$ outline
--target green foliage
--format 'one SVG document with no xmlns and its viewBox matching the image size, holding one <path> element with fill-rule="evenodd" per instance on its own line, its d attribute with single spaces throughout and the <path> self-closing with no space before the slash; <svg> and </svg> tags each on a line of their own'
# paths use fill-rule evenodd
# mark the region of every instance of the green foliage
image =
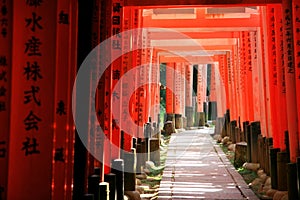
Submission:
<svg viewBox="0 0 300 200">
<path fill-rule="evenodd" d="M 166 112 L 166 90 L 162 88 L 164 88 L 165 88 L 166 84 L 166 65 L 167 64 L 164 63 L 160 64 L 160 82 L 162 87 L 161 86 L 160 93 L 160 121 L 163 122 L 164 122 L 164 116 Z M 164 124 L 162 123 L 161 123 L 162 125 Z"/>
</svg>

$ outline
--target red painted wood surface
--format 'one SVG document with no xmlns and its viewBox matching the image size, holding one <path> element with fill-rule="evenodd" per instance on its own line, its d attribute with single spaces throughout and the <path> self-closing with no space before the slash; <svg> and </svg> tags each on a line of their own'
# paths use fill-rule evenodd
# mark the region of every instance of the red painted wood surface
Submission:
<svg viewBox="0 0 300 200">
<path fill-rule="evenodd" d="M 286 85 L 286 90 L 287 112 L 288 126 L 289 136 L 290 154 L 290 158 L 291 162 L 296 162 L 296 159 L 299 155 L 299 146 L 298 132 L 297 134 L 298 128 L 298 116 L 297 112 L 296 89 L 296 83 L 295 68 L 294 51 L 293 34 L 292 11 L 293 10 L 291 1 L 283 0 L 283 23 L 284 57 L 285 75 Z"/>
<path fill-rule="evenodd" d="M 293 29 L 294 53 L 294 58 L 296 82 L 297 101 L 297 107 L 298 111 L 297 113 L 298 121 L 300 118 L 300 1 L 298 0 L 293 0 L 292 3 L 293 11 L 292 9 L 293 17 Z M 298 141 L 300 138 L 300 127 L 298 124 Z M 298 145 L 298 149 L 300 148 Z"/>
<path fill-rule="evenodd" d="M 211 1 L 213 0 L 200 0 L 202 1 L 196 0 L 170 0 L 152 1 L 142 0 L 144 1 L 138 0 L 126 0 L 125 3 L 126 6 L 140 6 L 159 7 L 163 6 L 174 7 L 182 6 L 197 5 L 236 5 L 240 6 L 253 5 L 263 5 L 275 3 L 280 3 L 283 1 L 279 0 L 241 0 L 237 2 L 236 0 L 230 0 L 226 1 L 218 0 Z"/>
<path fill-rule="evenodd" d="M 122 94 L 121 85 L 117 84 L 122 76 L 122 57 L 120 57 L 113 61 L 111 65 L 112 69 L 112 77 L 111 94 L 110 92 L 111 98 L 111 103 L 110 101 L 112 107 L 113 113 L 109 113 L 112 115 L 112 129 L 111 142 L 112 146 L 111 159 L 116 159 L 120 157 L 120 153 L 119 149 L 120 145 L 120 128 L 119 124 L 121 120 L 120 113 L 122 98 Z M 116 57 L 122 50 L 122 37 L 118 34 L 122 32 L 124 20 L 123 14 L 124 0 L 112 0 L 111 13 L 111 17 L 112 21 L 111 26 L 111 52 L 112 58 Z"/>
<path fill-rule="evenodd" d="M 245 73 L 245 96 L 246 100 L 247 112 L 246 120 L 248 121 L 252 121 L 254 120 L 254 116 L 253 97 L 253 92 L 252 73 L 252 57 L 253 57 L 252 53 L 251 44 L 250 34 L 247 30 L 245 33 L 244 31 L 245 47 L 245 57 L 244 61 L 245 69 L 244 67 Z"/>
<path fill-rule="evenodd" d="M 11 102 L 13 106 L 11 108 L 11 115 L 9 151 L 10 156 L 8 177 L 12 177 L 8 180 L 8 194 L 7 199 L 51 199 L 51 182 L 53 158 L 53 127 L 54 112 L 57 102 L 54 102 L 55 81 L 56 39 L 56 35 L 57 19 L 57 1 L 43 1 L 38 5 L 34 6 L 25 1 L 15 1 L 13 7 L 13 49 L 12 56 L 18 59 L 13 59 L 12 66 L 12 87 Z M 39 74 L 34 74 L 29 72 L 39 69 Z"/>
<path fill-rule="evenodd" d="M 0 199 L 7 199 L 8 164 L 9 154 L 10 127 L 10 109 L 11 105 L 10 101 L 11 91 L 11 87 L 12 55 L 12 42 L 11 44 L 12 36 L 12 28 L 13 24 L 12 17 L 12 5 L 11 1 L 3 1 L 0 3 L 0 7 L 6 9 L 6 12 L 1 12 L 0 17 L 5 23 L 0 24 L 0 32 L 2 33 L 0 36 L 0 73 L 2 78 L 0 80 L 0 119 L 1 123 L 0 130 L 0 174 L 3 174 L 0 177 Z"/>
<path fill-rule="evenodd" d="M 169 114 L 174 114 L 174 108 L 173 108 L 175 100 L 174 99 L 174 67 L 174 63 L 166 63 L 166 113 Z"/>
<path fill-rule="evenodd" d="M 110 64 L 111 64 L 111 47 L 112 46 L 108 45 L 104 48 L 106 48 L 106 53 L 105 57 L 100 57 L 105 60 L 102 62 L 105 62 L 105 66 L 109 65 L 109 66 L 104 73 L 104 112 L 103 110 L 104 116 L 104 133 L 106 137 L 104 141 L 104 147 L 105 151 L 103 160 L 105 165 L 104 168 L 104 174 L 106 174 L 110 173 L 110 164 L 112 159 L 111 158 L 112 152 L 111 152 L 112 130 L 112 118 L 111 111 L 112 83 L 112 68 Z M 111 37 L 111 33 L 112 27 L 112 1 L 105 1 L 105 5 L 107 9 L 105 9 L 105 26 L 104 30 L 106 30 L 104 33 L 104 39 L 107 39 Z"/>
<path fill-rule="evenodd" d="M 127 127 L 127 124 L 131 123 L 130 122 L 130 121 L 134 121 L 130 114 L 130 108 L 132 108 L 130 101 L 131 94 L 129 92 L 130 87 L 134 87 L 134 81 L 135 77 L 131 77 L 131 80 L 122 80 L 122 95 L 121 116 L 121 120 L 120 122 L 122 127 L 126 126 L 126 127 L 128 131 L 125 131 L 124 138 L 124 150 L 128 152 L 129 152 L 131 148 L 131 144 L 132 136 L 134 136 L 135 131 L 134 127 Z M 123 31 L 128 31 L 131 27 L 132 29 L 132 18 L 133 13 L 132 12 L 132 8 L 124 8 L 123 17 Z M 123 55 L 122 60 L 123 67 L 122 68 L 122 74 L 126 74 L 128 71 L 132 69 L 131 63 L 132 61 L 132 53 L 130 52 Z M 125 53 L 126 52 L 130 51 L 130 37 L 131 37 L 130 33 L 123 33 L 122 36 L 122 49 Z"/>
<path fill-rule="evenodd" d="M 198 68 L 197 85 L 197 112 L 204 112 L 203 108 L 203 104 L 206 100 L 206 81 L 205 81 L 207 77 L 207 65 L 202 64 L 198 64 Z"/>
<path fill-rule="evenodd" d="M 275 20 L 276 34 L 276 44 L 277 48 L 275 49 L 277 50 L 276 55 L 276 62 L 278 63 L 277 67 L 278 79 L 279 88 L 278 86 L 278 106 L 278 116 L 280 145 L 280 149 L 283 150 L 281 151 L 286 150 L 285 139 L 285 131 L 288 129 L 287 124 L 287 116 L 286 97 L 286 93 L 285 72 L 284 61 L 283 36 L 283 32 L 282 9 L 281 5 L 275 8 L 275 16 L 276 14 Z"/>
<path fill-rule="evenodd" d="M 253 115 L 254 113 L 253 120 L 256 121 L 260 121 L 261 117 L 260 112 L 260 98 L 258 90 L 259 91 L 260 91 L 259 76 L 259 67 L 258 62 L 259 64 L 258 57 L 258 33 L 256 32 L 250 32 L 251 49 L 251 53 L 252 57 L 251 56 L 252 70 L 252 81 L 253 89 L 252 87 L 253 101 Z"/>
<path fill-rule="evenodd" d="M 267 119 L 268 121 L 267 112 L 266 89 L 266 85 L 265 64 L 265 38 L 265 29 L 266 25 L 264 23 L 263 11 L 261 11 L 261 24 L 262 24 L 258 31 L 257 38 L 258 36 L 258 62 L 259 66 L 258 70 L 259 76 L 259 87 L 260 111 L 260 120 L 261 132 L 263 136 L 268 137 L 268 130 Z"/>
<path fill-rule="evenodd" d="M 72 28 L 77 18 L 73 19 L 73 12 L 77 12 L 72 7 L 71 1 L 67 0 L 58 2 L 56 19 L 57 23 L 56 47 L 56 73 L 54 107 L 55 105 L 54 114 L 54 133 L 53 144 L 52 189 L 52 199 L 64 199 L 71 198 L 72 194 L 70 190 L 67 190 L 67 185 L 72 179 L 72 173 L 67 172 L 70 170 L 69 164 L 72 166 L 72 158 L 68 154 L 72 154 L 73 148 L 70 148 L 74 145 L 72 140 L 70 141 L 69 137 L 74 134 L 74 130 L 72 131 L 72 121 L 70 125 L 70 118 L 72 115 L 72 106 L 70 97 L 71 97 L 75 76 L 76 65 L 72 65 L 75 57 L 71 56 L 74 50 L 72 47 L 73 43 L 77 44 L 72 34 Z"/>
<path fill-rule="evenodd" d="M 177 27 L 186 28 L 213 28 L 217 27 L 222 28 L 243 27 L 257 27 L 261 24 L 260 23 L 259 15 L 253 15 L 252 14 L 250 18 L 237 18 L 233 20 L 231 19 L 206 19 L 205 14 L 206 11 L 205 8 L 199 8 L 201 9 L 196 9 L 196 19 L 175 19 L 177 20 L 171 19 L 167 19 L 163 20 L 159 19 L 153 19 L 151 15 L 150 16 L 146 16 L 142 19 L 144 19 L 143 27 L 153 27 L 160 28 L 158 27 L 169 28 L 179 28 Z"/>
<path fill-rule="evenodd" d="M 193 91 L 194 93 L 193 88 L 193 65 L 191 64 L 185 64 L 186 68 L 186 74 L 185 72 L 186 80 L 186 95 L 185 106 L 188 107 L 192 107 L 193 104 L 192 103 Z"/>
<path fill-rule="evenodd" d="M 174 66 L 174 80 L 173 78 L 174 84 L 174 113 L 177 114 L 182 114 L 181 93 L 181 69 L 182 63 L 175 63 Z"/>
<path fill-rule="evenodd" d="M 267 39 L 268 47 L 268 66 L 269 88 L 270 96 L 269 100 L 270 104 L 270 115 L 271 127 L 269 127 L 270 132 L 272 133 L 273 143 L 274 148 L 280 148 L 279 131 L 277 117 L 277 110 L 278 104 L 277 99 L 278 93 L 277 95 L 278 89 L 278 77 L 277 66 L 276 57 L 277 59 L 276 52 L 276 46 L 275 17 L 275 6 L 271 5 L 270 5 L 268 6 L 267 7 L 267 14 L 266 12 L 267 20 L 267 31 L 268 41 Z"/>
</svg>

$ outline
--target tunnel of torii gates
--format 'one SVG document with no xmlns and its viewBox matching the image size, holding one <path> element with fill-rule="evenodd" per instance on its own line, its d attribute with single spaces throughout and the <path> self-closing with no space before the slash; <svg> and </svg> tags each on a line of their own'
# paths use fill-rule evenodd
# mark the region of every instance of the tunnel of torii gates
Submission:
<svg viewBox="0 0 300 200">
<path fill-rule="evenodd" d="M 210 120 L 216 121 L 215 133 L 230 137 L 233 142 L 248 141 L 248 162 L 259 163 L 271 175 L 273 187 L 280 190 L 297 189 L 297 170 L 299 159 L 300 79 L 300 0 L 239 0 L 218 1 L 172 0 L 149 1 L 145 0 L 96 0 L 90 1 L 76 0 L 26 0 L 0 0 L 1 11 L 0 60 L 0 199 L 82 199 L 84 194 L 88 193 L 88 176 L 97 173 L 99 182 L 106 181 L 105 177 L 114 170 L 110 163 L 117 164 L 135 148 L 140 151 L 145 138 L 159 138 L 159 124 L 166 123 L 159 119 L 160 90 L 166 88 L 166 117 L 176 129 L 204 125 L 206 105 L 211 112 Z M 82 87 L 77 80 L 80 69 L 95 64 L 101 66 L 110 66 L 106 69 L 95 67 L 89 71 Z M 93 48 L 109 38 L 105 46 L 97 50 L 90 62 L 82 64 Z M 166 65 L 166 85 L 160 85 L 160 64 Z M 210 81 L 209 97 L 206 94 L 208 77 Z M 197 93 L 193 89 L 193 82 L 197 82 Z M 110 142 L 114 144 L 117 148 L 111 148 Z M 102 129 L 106 137 L 98 132 Z M 117 57 L 112 63 L 110 57 Z M 79 137 L 83 132 L 87 137 Z M 79 118 L 81 126 L 76 125 Z M 126 126 L 131 123 L 138 126 Z"/>
</svg>

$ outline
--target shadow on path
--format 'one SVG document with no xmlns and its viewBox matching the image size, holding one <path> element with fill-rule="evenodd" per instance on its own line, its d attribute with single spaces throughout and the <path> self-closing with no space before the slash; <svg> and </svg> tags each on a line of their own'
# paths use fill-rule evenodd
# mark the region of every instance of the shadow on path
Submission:
<svg viewBox="0 0 300 200">
<path fill-rule="evenodd" d="M 235 169 L 226 157 L 221 148 L 215 142 L 210 135 L 215 131 L 211 128 L 206 128 L 204 129 L 186 131 L 172 135 L 168 149 L 166 164 L 159 190 L 159 199 L 225 199 L 249 199 L 254 200 L 258 199 L 245 182 L 240 174 Z"/>
</svg>

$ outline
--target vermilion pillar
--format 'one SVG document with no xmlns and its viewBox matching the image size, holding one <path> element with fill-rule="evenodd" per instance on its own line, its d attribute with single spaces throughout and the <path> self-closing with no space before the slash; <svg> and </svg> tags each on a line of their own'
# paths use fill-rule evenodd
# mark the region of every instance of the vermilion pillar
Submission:
<svg viewBox="0 0 300 200">
<path fill-rule="evenodd" d="M 112 140 L 112 117 L 111 112 L 112 82 L 112 66 L 110 62 L 111 55 L 112 51 L 112 43 L 110 46 L 109 44 L 105 46 L 106 51 L 106 55 L 101 57 L 104 61 L 106 65 L 110 65 L 109 66 L 106 70 L 103 75 L 104 77 L 104 107 L 103 111 L 104 115 L 104 133 L 106 138 L 104 141 L 104 147 L 105 151 L 103 160 L 105 164 L 104 169 L 104 174 L 106 174 L 110 173 L 110 169 L 111 157 L 112 153 L 111 151 L 110 144 Z M 104 38 L 107 39 L 111 37 L 112 19 L 112 1 L 110 0 L 105 2 L 105 8 L 109 8 L 108 9 L 102 10 L 105 14 L 105 30 L 110 30 L 104 32 L 105 36 Z"/>
<path fill-rule="evenodd" d="M 264 85 L 265 91 L 264 89 L 265 99 L 265 116 L 266 122 L 267 132 L 263 133 L 264 134 L 268 137 L 272 137 L 273 132 L 272 131 L 272 126 L 271 99 L 271 89 L 273 89 L 274 88 L 271 82 L 272 78 L 270 75 L 269 71 L 270 71 L 269 67 L 270 63 L 269 58 L 269 46 L 270 48 L 269 42 L 269 38 L 271 37 L 268 32 L 268 28 L 267 9 L 268 8 L 264 7 L 261 12 L 262 34 L 262 40 L 263 44 L 261 48 L 262 48 L 263 55 L 262 59 L 263 63 Z"/>
<path fill-rule="evenodd" d="M 233 113 L 236 115 L 233 115 L 233 120 L 238 120 L 241 114 L 240 109 L 240 101 L 239 97 L 238 80 L 238 72 L 237 63 L 238 59 L 237 52 L 238 54 L 237 46 L 233 46 L 232 49 L 232 59 L 231 57 L 232 63 L 232 88 L 233 86 L 232 93 L 234 109 L 235 112 Z"/>
<path fill-rule="evenodd" d="M 193 126 L 194 122 L 193 115 L 193 104 L 192 100 L 193 96 L 193 65 L 191 64 L 185 64 L 186 73 L 185 74 L 186 80 L 185 85 L 186 89 L 185 104 L 185 112 L 187 119 L 187 126 L 189 127 Z"/>
<path fill-rule="evenodd" d="M 142 48 L 143 48 L 143 42 L 145 42 L 143 39 L 143 32 L 140 28 L 142 27 L 143 18 L 142 17 L 142 10 L 138 8 L 138 16 L 134 16 L 137 17 L 137 28 L 139 28 L 137 32 L 137 45 L 139 50 L 137 50 L 136 61 L 136 65 L 134 66 L 141 67 L 137 71 L 137 82 L 140 81 L 139 83 L 143 83 L 145 82 L 146 74 L 146 69 L 144 65 L 145 64 L 143 58 L 144 58 Z M 145 122 L 145 102 L 146 94 L 145 87 L 144 85 L 137 88 L 137 93 L 138 101 L 137 106 L 138 104 L 138 123 L 139 127 L 143 127 Z M 143 132 L 139 130 L 138 135 L 139 138 L 144 138 Z"/>
<path fill-rule="evenodd" d="M 143 114 L 142 112 L 143 120 L 141 126 L 148 122 L 151 100 L 149 92 L 150 92 L 150 85 L 148 84 L 150 81 L 150 76 L 152 68 L 150 64 L 150 49 L 147 47 L 151 46 L 149 44 L 148 35 L 148 31 L 142 29 L 141 34 L 142 45 L 141 56 L 141 60 L 140 79 L 141 81 L 146 84 L 140 88 L 140 91 L 143 91 L 143 97 L 142 95 L 140 96 L 141 100 L 142 103 L 143 101 Z M 143 25 L 143 18 L 140 19 L 141 23 L 140 29 Z"/>
<path fill-rule="evenodd" d="M 58 24 L 57 19 L 57 1 L 44 1 L 37 5 L 30 4 L 29 1 L 15 1 L 13 7 L 13 39 L 13 47 L 12 56 L 19 59 L 13 59 L 12 66 L 12 81 L 13 83 L 11 97 L 11 121 L 10 126 L 9 157 L 8 188 L 7 199 L 51 199 L 51 189 L 52 165 L 54 161 L 53 154 L 53 126 L 54 112 L 58 102 L 54 101 L 56 53 L 56 33 L 55 31 Z M 63 156 L 65 151 L 62 151 Z"/>
<path fill-rule="evenodd" d="M 298 118 L 297 111 L 296 88 L 296 78 L 295 69 L 294 50 L 293 35 L 292 6 L 292 2 L 287 0 L 283 0 L 283 22 L 284 56 L 285 75 L 286 83 L 286 90 L 287 110 L 288 128 L 289 134 L 290 154 L 290 158 L 291 162 L 296 162 L 296 159 L 299 154 L 299 140 L 297 130 L 298 132 Z"/>
<path fill-rule="evenodd" d="M 120 121 L 121 127 L 126 127 L 129 132 L 125 132 L 124 137 L 124 150 L 129 152 L 130 151 L 132 146 L 131 144 L 132 138 L 135 134 L 135 127 L 128 127 L 125 125 L 129 124 L 129 122 L 134 120 L 133 116 L 130 115 L 132 107 L 135 107 L 131 104 L 131 100 L 135 100 L 130 98 L 135 93 L 131 94 L 129 92 L 131 86 L 132 88 L 135 84 L 135 77 L 130 77 L 130 80 L 122 80 L 122 99 L 121 106 Z M 132 69 L 132 53 L 133 52 L 129 52 L 130 49 L 130 40 L 131 34 L 127 33 L 122 33 L 122 49 L 124 52 L 128 52 L 130 53 L 127 53 L 122 56 L 122 74 L 124 74 L 125 75 L 128 71 Z M 123 31 L 125 32 L 129 30 L 133 25 L 132 24 L 132 8 L 128 8 L 124 7 L 123 18 L 124 16 Z"/>
<path fill-rule="evenodd" d="M 138 71 L 136 70 L 135 70 L 134 77 L 132 77 L 132 84 L 136 90 L 135 90 L 134 94 L 131 95 L 130 106 L 131 104 L 130 112 L 131 116 L 133 119 L 136 125 L 139 125 L 139 92 L 137 88 L 138 75 Z M 141 16 L 141 10 L 137 8 L 130 8 L 130 7 L 127 9 L 131 9 L 131 15 L 132 17 L 131 22 L 133 29 L 137 29 L 140 26 L 139 19 Z M 135 67 L 140 65 L 140 55 L 141 51 L 139 50 L 134 50 L 130 55 L 132 68 L 136 68 Z M 139 33 L 136 31 L 134 31 L 135 37 L 131 36 L 132 38 L 132 45 L 134 49 L 137 49 L 137 47 L 140 43 L 139 37 Z M 139 132 L 137 126 L 133 128 L 133 133 L 132 133 L 134 137 L 139 137 Z"/>
<path fill-rule="evenodd" d="M 153 121 L 157 122 L 158 123 L 160 119 L 158 118 L 160 111 L 160 72 L 160 66 L 158 57 L 158 53 L 156 49 L 153 49 L 151 55 L 152 53 L 152 68 L 153 66 L 152 75 L 152 79 L 153 83 L 151 87 L 154 95 L 150 95 L 153 96 L 152 108 L 152 114 L 151 114 Z"/>
<path fill-rule="evenodd" d="M 246 32 L 245 35 L 246 47 L 245 45 L 246 56 L 245 54 L 246 59 L 244 65 L 245 63 L 246 82 L 246 97 L 248 109 L 248 113 L 247 120 L 251 122 L 252 121 L 254 121 L 254 112 L 253 93 L 253 71 L 252 73 L 253 67 L 252 58 L 254 55 L 252 54 L 252 50 L 251 41 L 250 32 Z"/>
<path fill-rule="evenodd" d="M 0 12 L 0 18 L 8 21 L 4 24 L 3 24 L 1 28 L 0 43 L 0 72 L 2 78 L 0 80 L 0 118 L 1 122 L 0 133 L 0 172 L 3 176 L 0 176 L 0 191 L 1 189 L 0 195 L 3 199 L 7 199 L 7 195 L 8 163 L 9 154 L 10 126 L 10 107 L 11 85 L 12 54 L 12 42 L 11 44 L 12 36 L 12 28 L 13 24 L 12 17 L 12 5 L 11 1 L 4 1 L 0 3 L 0 7 L 6 9 L 6 13 Z"/>
<path fill-rule="evenodd" d="M 217 106 L 219 109 L 217 110 L 218 114 L 217 116 L 221 118 L 222 117 L 223 117 L 226 112 L 227 100 L 226 94 L 225 77 L 225 69 L 226 59 L 225 55 L 218 55 L 217 58 L 219 67 L 218 68 L 216 77 L 217 84 L 219 88 L 219 91 L 217 88 L 218 93 L 217 94 L 217 98 L 218 102 Z"/>
<path fill-rule="evenodd" d="M 204 85 L 203 82 L 204 81 L 203 78 L 203 71 L 204 65 L 200 65 L 199 63 L 198 68 L 197 85 L 197 112 L 203 112 L 203 104 L 204 100 L 203 89 Z"/>
<path fill-rule="evenodd" d="M 230 103 L 229 104 L 230 114 L 230 118 L 233 119 L 237 119 L 235 118 L 236 114 L 236 111 L 234 102 L 233 89 L 234 82 L 233 78 L 232 57 L 232 52 L 228 51 L 226 54 L 227 71 L 228 83 L 228 91 L 227 96 L 229 96 L 229 98 L 228 98 Z"/>
<path fill-rule="evenodd" d="M 181 62 L 177 62 L 175 63 L 174 72 L 174 104 L 175 122 L 175 128 L 182 128 L 182 94 L 182 80 L 181 82 L 182 75 L 182 71 L 181 73 L 182 68 L 182 64 Z"/>
<path fill-rule="evenodd" d="M 160 88 L 159 84 L 160 80 L 160 68 L 158 60 L 158 54 L 157 50 L 151 47 L 150 50 L 150 56 L 149 54 L 150 59 L 149 63 L 151 66 L 152 71 L 150 75 L 149 82 L 151 83 L 150 86 L 149 98 L 151 98 L 151 102 L 149 110 L 149 117 L 151 117 L 152 122 L 158 122 L 158 116 L 160 112 L 160 108 L 159 103 L 158 96 L 160 92 Z M 148 36 L 148 44 L 150 47 L 150 39 Z"/>
<path fill-rule="evenodd" d="M 267 131 L 266 118 L 265 91 L 265 79 L 264 66 L 265 68 L 264 59 L 264 52 L 262 46 L 263 48 L 264 43 L 262 35 L 262 31 L 259 27 L 256 35 L 257 37 L 257 44 L 258 72 L 259 90 L 259 95 L 260 113 L 260 120 L 261 132 L 263 136 L 267 136 Z"/>
<path fill-rule="evenodd" d="M 72 29 L 77 22 L 77 18 L 72 14 L 77 12 L 77 5 L 72 5 L 75 3 L 68 0 L 59 1 L 57 7 L 57 23 L 58 21 L 56 32 L 56 65 L 55 67 L 56 71 L 54 107 L 55 105 L 54 114 L 54 121 L 53 125 L 54 131 L 53 146 L 52 157 L 53 155 L 52 178 L 52 199 L 71 199 L 72 195 L 69 184 L 72 182 L 72 170 L 73 164 L 72 160 L 73 148 L 73 140 L 74 130 L 72 127 L 73 121 L 70 125 L 70 118 L 72 115 L 72 104 L 71 99 L 76 69 L 76 65 L 74 62 L 74 50 L 77 48 L 72 48 L 72 45 L 76 44 L 77 37 L 73 33 Z M 63 14 L 70 16 L 68 19 L 63 18 Z M 94 119 L 93 123 L 97 124 L 97 119 Z"/>
<path fill-rule="evenodd" d="M 278 77 L 277 64 L 276 39 L 278 39 L 279 38 L 275 35 L 280 33 L 276 32 L 276 27 L 277 25 L 275 21 L 275 12 L 276 6 L 267 5 L 267 19 L 268 51 L 268 72 L 269 80 L 270 100 L 269 98 L 270 104 L 271 124 L 270 131 L 272 131 L 273 143 L 274 148 L 279 148 L 280 146 L 279 130 L 278 126 L 277 115 L 278 106 L 280 106 L 278 103 L 277 99 L 278 93 Z"/>
<path fill-rule="evenodd" d="M 293 38 L 294 44 L 294 60 L 296 72 L 295 71 L 296 77 L 296 83 L 297 99 L 298 119 L 299 121 L 300 117 L 300 1 L 298 0 L 294 0 L 292 5 L 293 9 L 292 14 L 293 12 L 293 30 L 294 40 Z M 300 139 L 300 127 L 298 124 L 298 139 Z"/>
<path fill-rule="evenodd" d="M 92 35 L 94 36 L 92 44 L 92 47 L 96 47 L 99 43 L 106 39 L 106 34 L 104 31 L 100 31 L 107 25 L 103 24 L 100 27 L 101 19 L 105 19 L 106 13 L 101 10 L 104 10 L 104 6 L 102 1 L 95 1 L 95 5 L 93 6 L 94 12 L 93 22 L 92 29 Z M 97 116 L 98 122 L 100 126 L 103 131 L 105 130 L 105 117 L 104 112 L 105 96 L 103 95 L 105 92 L 105 74 L 103 73 L 102 77 L 98 80 L 96 92 L 95 97 L 95 109 Z M 95 140 L 95 151 L 98 156 L 99 160 L 95 160 L 95 167 L 100 167 L 100 175 L 101 181 L 104 181 L 104 155 L 108 148 L 104 148 L 104 141 L 105 137 L 103 133 L 101 133 L 97 130 L 97 134 Z M 97 63 L 99 63 L 97 67 L 97 74 L 100 70 L 100 66 L 105 66 L 105 59 L 102 58 L 106 57 L 100 53 L 100 50 L 97 54 Z"/>
<path fill-rule="evenodd" d="M 73 115 L 69 114 L 68 117 L 69 124 L 66 127 L 67 132 L 68 136 L 66 141 L 68 148 L 66 151 L 67 169 L 65 180 L 65 186 L 64 184 L 66 195 L 66 200 L 71 200 L 72 198 L 73 187 L 74 167 L 74 148 L 75 132 L 75 128 Z M 71 2 L 70 7 L 71 12 L 70 13 L 70 24 L 71 28 L 70 37 L 72 42 L 70 44 L 70 48 L 74 50 L 73 52 L 72 50 L 69 55 L 70 65 L 69 72 L 70 80 L 69 80 L 71 85 L 74 85 L 76 73 L 77 71 L 77 59 L 73 59 L 77 57 L 77 51 L 75 51 L 75 49 L 77 49 L 78 45 L 78 31 L 77 33 L 78 27 L 78 3 L 76 2 Z M 73 91 L 69 90 L 69 96 L 68 100 L 70 109 L 71 109 L 72 100 L 71 96 Z M 96 144 L 101 144 L 100 148 L 103 148 L 103 146 L 100 142 Z M 99 141 L 98 139 L 97 142 Z"/>
<path fill-rule="evenodd" d="M 237 89 L 239 96 L 239 100 L 240 104 L 239 108 L 240 116 L 240 121 L 242 122 L 246 121 L 247 111 L 246 94 L 245 72 L 245 62 L 246 58 L 245 53 L 245 48 L 246 44 L 245 39 L 245 32 L 240 32 L 240 34 L 238 46 L 238 56 L 237 67 L 238 73 L 237 71 L 238 82 Z"/>
<path fill-rule="evenodd" d="M 252 75 L 252 81 L 253 89 L 252 87 L 253 101 L 253 111 L 254 115 L 253 117 L 253 121 L 259 121 L 261 120 L 260 109 L 260 96 L 258 91 L 260 91 L 259 75 L 258 50 L 258 36 L 257 38 L 258 33 L 256 31 L 254 32 L 250 32 L 251 49 L 251 53 L 252 57 L 251 56 Z"/>
<path fill-rule="evenodd" d="M 174 63 L 167 63 L 166 66 L 166 113 L 169 114 L 173 114 L 174 112 L 173 106 L 174 102 L 173 94 L 174 88 L 174 73 L 173 69 L 174 67 Z"/>
<path fill-rule="evenodd" d="M 185 100 L 186 100 L 185 98 L 186 94 L 185 79 L 186 67 L 185 63 L 181 63 L 181 75 L 180 79 L 181 83 L 181 111 L 182 117 L 186 118 L 185 117 L 185 107 L 186 103 Z"/>
<path fill-rule="evenodd" d="M 220 68 L 221 66 L 219 62 L 215 62 L 214 66 L 215 70 L 214 69 L 215 76 L 214 74 L 215 80 L 216 97 L 216 100 L 217 110 L 216 117 L 222 117 L 223 115 L 223 108 L 222 93 L 223 88 L 221 82 L 222 82 L 220 72 Z"/>
<path fill-rule="evenodd" d="M 216 87 L 216 75 L 215 77 L 216 73 L 215 72 L 217 67 L 219 67 L 215 64 L 211 64 L 211 72 L 210 76 L 211 74 L 210 78 L 211 82 L 210 83 L 210 92 L 209 101 L 216 101 L 216 92 L 217 94 Z"/>
<path fill-rule="evenodd" d="M 112 77 L 111 75 L 112 80 L 112 84 L 110 93 L 111 97 L 111 106 L 113 107 L 114 111 L 112 118 L 112 136 L 111 140 L 114 147 L 112 149 L 111 155 L 111 159 L 116 159 L 120 157 L 120 153 L 119 149 L 120 145 L 120 126 L 118 125 L 121 121 L 120 113 L 122 98 L 122 89 L 120 84 L 116 85 L 119 81 L 122 75 L 122 57 L 115 59 L 111 65 L 112 69 L 111 68 Z M 121 52 L 122 52 L 122 39 L 119 33 L 122 32 L 123 24 L 123 14 L 124 0 L 112 0 L 112 6 L 110 7 L 112 23 L 111 24 L 111 30 L 110 28 L 112 38 L 111 39 L 111 53 L 113 58 Z"/>
<path fill-rule="evenodd" d="M 210 79 L 210 93 L 209 97 L 208 114 L 208 119 L 211 120 L 215 120 L 217 115 L 217 109 L 218 111 L 217 104 L 217 96 L 220 91 L 217 90 L 221 88 L 217 88 L 216 84 L 217 80 L 217 75 L 219 68 L 218 62 L 213 62 L 215 63 L 210 64 L 211 68 Z M 205 86 L 204 91 L 205 97 L 206 95 L 206 88 Z M 205 84 L 207 82 L 206 79 L 204 80 Z"/>
<path fill-rule="evenodd" d="M 278 116 L 278 120 L 277 118 L 278 123 L 280 143 L 280 147 L 281 151 L 282 151 L 286 150 L 285 139 L 285 131 L 288 129 L 287 124 L 287 116 L 286 97 L 286 93 L 285 72 L 284 64 L 283 33 L 283 27 L 282 14 L 282 10 L 281 6 L 277 6 L 279 7 L 275 7 L 275 21 L 276 35 L 275 33 L 276 41 L 276 59 L 277 65 L 278 87 L 278 93 L 277 91 L 278 97 L 277 96 L 278 106 Z"/>
<path fill-rule="evenodd" d="M 181 114 L 181 108 L 182 104 L 181 99 L 181 67 L 182 63 L 175 63 L 174 69 L 174 80 L 173 78 L 174 84 L 174 113 L 177 114 Z"/>
<path fill-rule="evenodd" d="M 203 64 L 198 64 L 198 68 L 197 85 L 197 112 L 196 125 L 204 126 L 205 124 L 205 115 L 203 107 L 203 104 L 206 100 L 206 89 L 207 71 L 207 65 Z"/>
</svg>

